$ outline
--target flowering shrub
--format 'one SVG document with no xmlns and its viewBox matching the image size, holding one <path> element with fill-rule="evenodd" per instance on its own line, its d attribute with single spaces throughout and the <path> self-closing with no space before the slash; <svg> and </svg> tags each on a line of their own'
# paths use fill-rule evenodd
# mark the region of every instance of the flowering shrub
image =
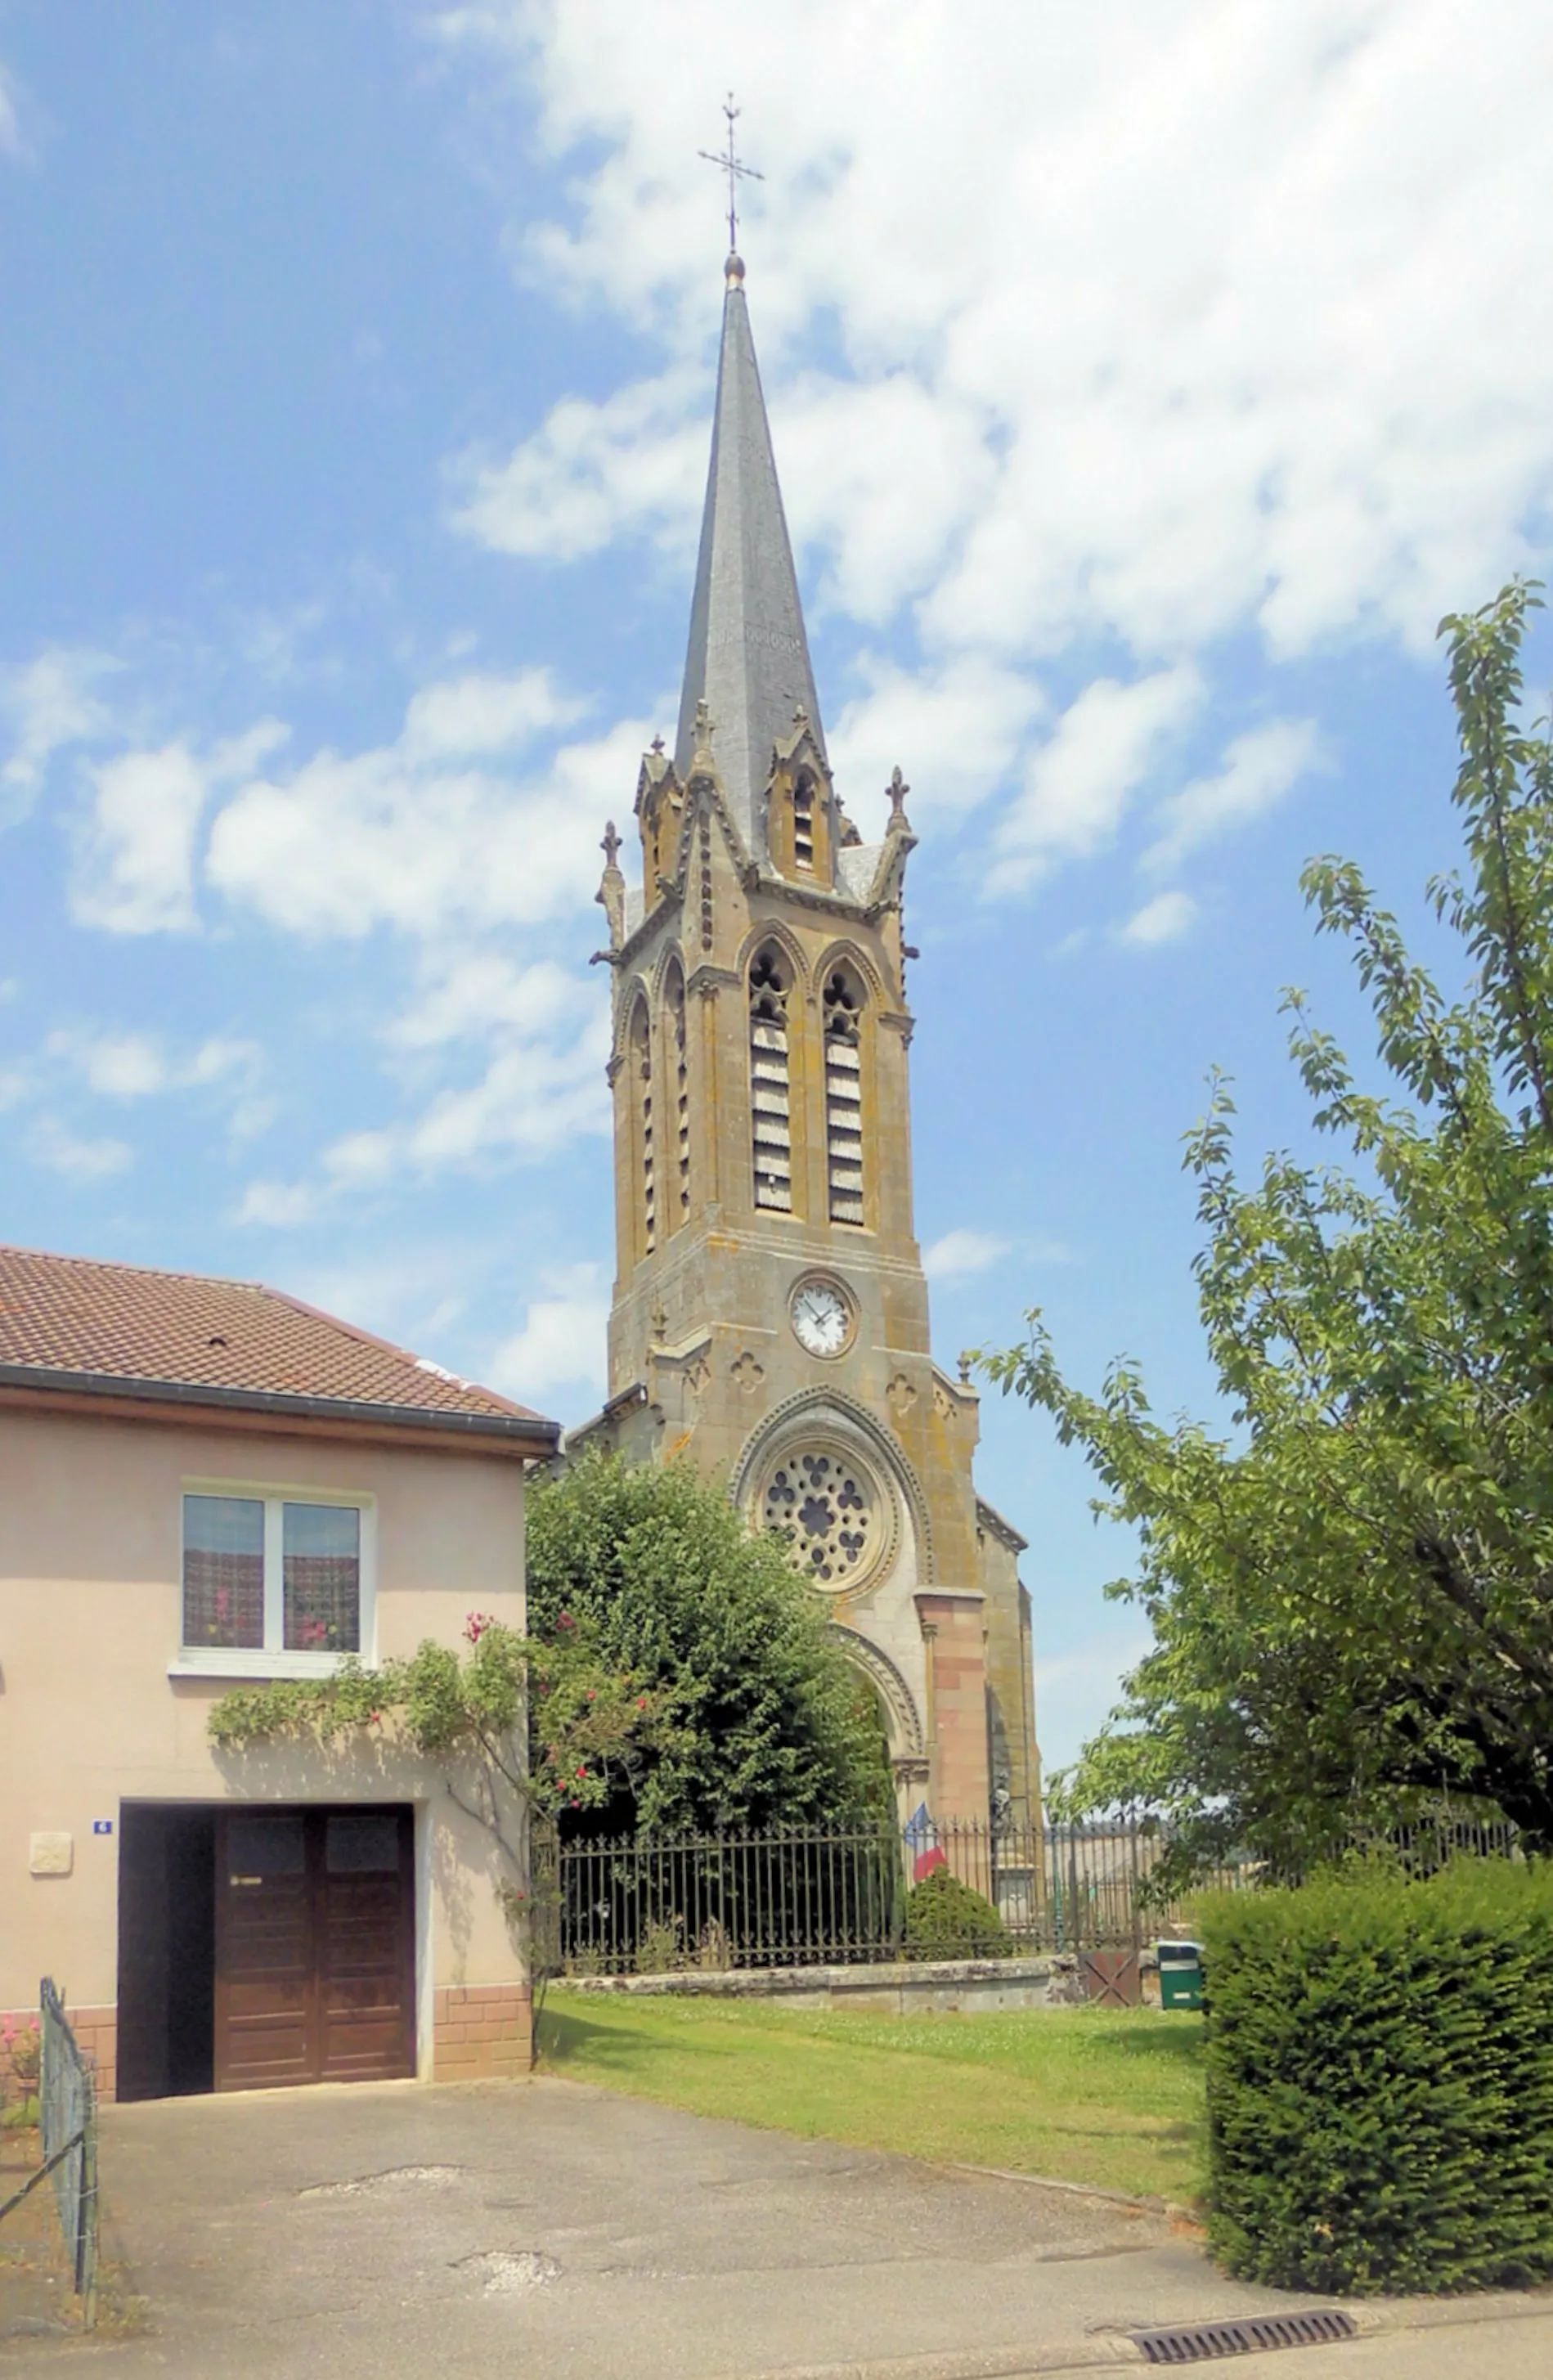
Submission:
<svg viewBox="0 0 1553 2380">
<path fill-rule="evenodd" d="M 36 2123 L 38 2115 L 37 2088 L 41 2064 L 41 2035 L 36 2019 L 20 2022 L 7 2015 L 0 2024 L 0 2114 L 7 2129 Z"/>
<path fill-rule="evenodd" d="M 591 1636 L 563 1613 L 552 1639 L 524 1637 L 486 1613 L 470 1612 L 463 1632 L 467 1654 L 425 1640 L 412 1657 L 369 1669 L 348 1658 L 335 1675 L 237 1689 L 215 1703 L 207 1723 L 212 1741 L 229 1750 L 287 1737 L 335 1742 L 364 1728 L 381 1729 L 391 1716 L 402 1739 L 423 1755 L 453 1763 L 469 1760 L 524 1804 L 542 1812 L 597 1805 L 633 1779 L 637 1764 L 656 1726 L 659 1700 L 633 1672 L 604 1665 Z M 536 1706 L 535 1756 L 524 1761 L 524 1706 L 530 1694 Z"/>
</svg>

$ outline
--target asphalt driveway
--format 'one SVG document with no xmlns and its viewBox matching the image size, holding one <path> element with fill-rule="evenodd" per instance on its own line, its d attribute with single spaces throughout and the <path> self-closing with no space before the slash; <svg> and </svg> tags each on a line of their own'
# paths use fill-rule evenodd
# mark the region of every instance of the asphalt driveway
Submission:
<svg viewBox="0 0 1553 2380">
<path fill-rule="evenodd" d="M 710 2380 L 846 2365 L 859 2380 L 868 2366 L 920 2358 L 918 2378 L 1053 2365 L 1060 2342 L 1087 2342 L 1086 2362 L 1128 2330 L 1295 2303 L 1223 2281 L 1165 2218 L 1038 2185 L 973 2176 L 688 2116 L 571 2083 L 541 2079 L 519 2085 L 355 2085 L 111 2107 L 103 2114 L 101 2157 L 108 2240 L 152 2304 L 146 2336 L 62 2351 L 118 2380 L 392 2380 L 410 2372 L 469 2380 Z"/>
</svg>

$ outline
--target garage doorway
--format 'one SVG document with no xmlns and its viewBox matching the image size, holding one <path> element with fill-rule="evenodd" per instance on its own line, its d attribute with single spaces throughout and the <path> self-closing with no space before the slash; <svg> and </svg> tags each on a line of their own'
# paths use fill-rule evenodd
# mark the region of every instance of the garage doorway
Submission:
<svg viewBox="0 0 1553 2380">
<path fill-rule="evenodd" d="M 280 1806 L 127 1803 L 122 1806 L 119 1903 L 119 2095 L 127 2099 L 323 2081 L 391 2079 L 415 2073 L 413 1813 L 407 1805 Z"/>
</svg>

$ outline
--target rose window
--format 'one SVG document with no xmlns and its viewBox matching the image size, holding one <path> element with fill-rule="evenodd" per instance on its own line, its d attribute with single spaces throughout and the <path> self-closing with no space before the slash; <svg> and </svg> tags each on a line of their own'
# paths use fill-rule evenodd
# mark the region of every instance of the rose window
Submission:
<svg viewBox="0 0 1553 2380">
<path fill-rule="evenodd" d="M 878 1497 L 866 1472 L 846 1457 L 824 1449 L 803 1449 L 783 1461 L 771 1474 L 763 1500 L 764 1524 L 789 1536 L 795 1567 L 817 1585 L 840 1589 L 870 1567 L 879 1538 Z"/>
</svg>

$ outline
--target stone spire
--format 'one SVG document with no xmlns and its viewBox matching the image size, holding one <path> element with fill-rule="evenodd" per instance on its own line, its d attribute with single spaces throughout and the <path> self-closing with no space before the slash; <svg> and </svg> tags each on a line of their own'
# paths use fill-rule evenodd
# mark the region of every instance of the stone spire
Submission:
<svg viewBox="0 0 1553 2380">
<path fill-rule="evenodd" d="M 726 292 L 712 444 L 675 752 L 675 773 L 686 783 L 697 749 L 697 707 L 704 702 L 710 718 L 713 755 L 730 808 L 752 845 L 759 795 L 770 779 L 774 743 L 791 738 L 795 713 L 802 710 L 822 755 L 825 748 L 795 576 L 748 319 L 742 261 L 731 254 L 726 268 Z"/>
</svg>

